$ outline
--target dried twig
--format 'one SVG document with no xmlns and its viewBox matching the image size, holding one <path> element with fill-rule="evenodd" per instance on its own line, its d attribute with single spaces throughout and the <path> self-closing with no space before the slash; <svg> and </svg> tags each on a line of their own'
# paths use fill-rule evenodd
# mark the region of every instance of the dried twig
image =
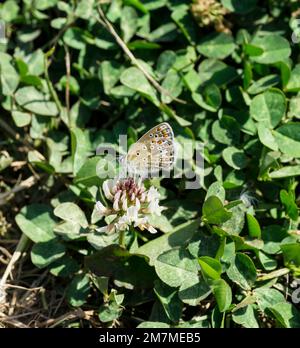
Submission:
<svg viewBox="0 0 300 348">
<path fill-rule="evenodd" d="M 183 100 L 173 97 L 170 92 L 162 87 L 144 68 L 129 49 L 126 44 L 118 34 L 110 22 L 109 22 L 104 13 L 99 5 L 97 8 L 99 16 L 100 17 L 96 17 L 96 18 L 103 27 L 107 29 L 115 39 L 118 44 L 122 49 L 127 56 L 128 56 L 132 63 L 134 65 L 141 71 L 151 84 L 162 94 L 167 95 L 175 101 L 182 104 L 186 104 L 187 103 Z"/>
<path fill-rule="evenodd" d="M 0 318 L 0 322 L 4 322 L 3 323 L 14 327 L 21 328 L 28 328 L 30 327 L 17 320 L 9 318 L 10 317 L 6 316 L 2 318 Z"/>
<path fill-rule="evenodd" d="M 9 305 L 8 311 L 8 315 L 11 317 L 14 313 L 15 307 L 16 307 L 17 299 L 17 291 L 15 290 L 14 289 L 13 294 L 11 301 Z"/>
<path fill-rule="evenodd" d="M 38 327 L 51 327 L 51 328 L 55 327 L 65 321 L 67 321 L 79 319 L 89 319 L 89 317 L 94 313 L 90 312 L 85 312 L 81 309 L 77 309 L 73 311 L 71 311 L 57 318 L 49 319 L 39 324 L 38 323 Z"/>
<path fill-rule="evenodd" d="M 3 239 L 1 240 L 0 238 L 0 244 L 17 244 L 19 240 L 15 239 Z"/>
<path fill-rule="evenodd" d="M 22 190 L 27 189 L 31 187 L 37 182 L 37 178 L 33 176 L 32 176 L 14 186 L 10 191 L 0 194 L 0 206 L 6 204 L 8 200 L 10 200 L 14 195 L 15 194 Z"/>
<path fill-rule="evenodd" d="M 16 289 L 29 291 L 29 292 L 41 290 L 43 288 L 41 287 L 28 288 L 26 287 L 10 284 L 7 284 L 3 287 L 7 288 L 11 288 Z"/>
<path fill-rule="evenodd" d="M 30 290 L 29 288 L 19 301 L 19 304 L 21 304 L 26 301 L 28 296 L 32 293 L 31 289 L 36 288 L 40 285 L 48 273 L 48 270 L 46 270 L 36 279 L 35 279 L 31 285 Z"/>
<path fill-rule="evenodd" d="M 7 280 L 13 269 L 15 264 L 19 259 L 22 254 L 27 247 L 30 241 L 26 235 L 22 234 L 16 249 L 12 256 L 9 263 L 6 268 L 4 273 L 0 281 L 0 303 L 4 303 L 6 296 L 6 284 Z"/>
</svg>

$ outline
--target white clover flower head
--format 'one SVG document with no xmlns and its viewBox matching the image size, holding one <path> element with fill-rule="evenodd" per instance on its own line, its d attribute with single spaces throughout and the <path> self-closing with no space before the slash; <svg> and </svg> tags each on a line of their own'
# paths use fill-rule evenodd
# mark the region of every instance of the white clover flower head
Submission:
<svg viewBox="0 0 300 348">
<path fill-rule="evenodd" d="M 131 226 L 136 227 L 142 230 L 147 230 L 151 233 L 157 233 L 156 229 L 149 223 L 149 214 L 161 215 L 161 212 L 164 208 L 159 205 L 160 194 L 156 188 L 152 186 L 147 190 L 143 184 L 141 179 L 137 180 L 130 178 L 118 179 L 109 179 L 105 181 L 102 186 L 104 194 L 107 199 L 111 204 L 111 207 L 106 207 L 99 201 L 96 202 L 95 208 L 101 216 L 105 216 L 114 215 L 115 217 L 109 225 L 97 229 L 97 231 L 110 233 L 128 230 Z"/>
</svg>

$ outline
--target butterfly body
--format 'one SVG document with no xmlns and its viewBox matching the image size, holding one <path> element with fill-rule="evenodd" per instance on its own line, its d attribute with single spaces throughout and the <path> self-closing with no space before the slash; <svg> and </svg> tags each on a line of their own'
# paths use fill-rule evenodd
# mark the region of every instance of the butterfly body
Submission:
<svg viewBox="0 0 300 348">
<path fill-rule="evenodd" d="M 152 175 L 158 173 L 160 169 L 169 169 L 173 166 L 175 159 L 175 147 L 173 130 L 168 123 L 164 122 L 152 128 L 146 133 L 135 143 L 131 146 L 124 160 L 127 167 L 127 171 L 131 174 L 142 176 Z"/>
</svg>

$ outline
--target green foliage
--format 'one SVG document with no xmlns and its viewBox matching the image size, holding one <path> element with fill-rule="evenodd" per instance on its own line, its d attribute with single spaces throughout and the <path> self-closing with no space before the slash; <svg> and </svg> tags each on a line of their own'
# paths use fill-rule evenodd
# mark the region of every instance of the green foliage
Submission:
<svg viewBox="0 0 300 348">
<path fill-rule="evenodd" d="M 295 2 L 222 0 L 218 2 L 225 14 L 221 21 L 198 25 L 190 1 L 124 1 L 114 0 L 102 3 L 101 8 L 119 36 L 118 41 L 98 20 L 97 1 L 27 1 L 6 0 L 0 4 L 0 16 L 6 23 L 7 39 L 0 42 L 0 64 L 1 144 L 4 148 L 0 156 L 1 190 L 8 190 L 0 201 L 19 228 L 32 242 L 30 253 L 33 265 L 51 273 L 54 283 L 65 289 L 65 299 L 72 307 L 95 308 L 102 326 L 146 327 L 300 327 L 299 305 L 292 303 L 290 282 L 300 274 L 299 195 L 300 155 L 300 84 L 299 45 L 291 42 L 291 29 L 288 25 Z M 119 246 L 119 235 L 101 232 L 96 229 L 110 223 L 109 218 L 98 216 L 94 208 L 97 199 L 106 205 L 102 187 L 106 172 L 115 177 L 119 165 L 95 151 L 102 146 L 116 152 L 120 134 L 128 134 L 128 145 L 132 144 L 149 128 L 165 120 L 172 126 L 178 144 L 204 144 L 204 168 L 199 168 L 192 154 L 187 161 L 201 177 L 201 188 L 186 190 L 187 178 L 154 179 L 145 183 L 157 187 L 163 198 L 162 205 L 166 207 L 161 217 L 152 216 L 150 223 L 159 230 L 157 235 L 134 228 L 123 235 L 126 248 Z M 33 176 L 37 180 L 25 195 L 19 194 L 18 180 Z M 1 200 L 12 195 L 16 195 L 12 202 Z"/>
</svg>

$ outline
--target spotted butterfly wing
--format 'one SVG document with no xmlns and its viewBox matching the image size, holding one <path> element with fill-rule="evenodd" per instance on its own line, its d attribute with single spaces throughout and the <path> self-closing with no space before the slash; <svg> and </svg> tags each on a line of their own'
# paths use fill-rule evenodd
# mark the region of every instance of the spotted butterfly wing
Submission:
<svg viewBox="0 0 300 348">
<path fill-rule="evenodd" d="M 175 148 L 173 131 L 170 125 L 164 122 L 152 128 L 146 133 L 134 144 L 130 148 L 126 157 L 126 161 L 129 172 L 144 176 L 148 174 L 152 174 L 157 172 L 161 169 L 168 169 L 172 167 L 175 159 Z"/>
</svg>

